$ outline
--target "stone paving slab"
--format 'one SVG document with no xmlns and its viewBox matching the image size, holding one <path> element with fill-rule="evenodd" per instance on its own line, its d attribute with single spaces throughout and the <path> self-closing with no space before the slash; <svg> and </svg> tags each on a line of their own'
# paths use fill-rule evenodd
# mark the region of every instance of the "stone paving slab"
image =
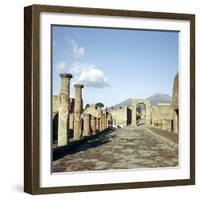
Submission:
<svg viewBox="0 0 200 200">
<path fill-rule="evenodd" d="M 148 168 L 163 167 L 174 167 L 178 166 L 178 148 L 171 148 L 165 141 L 154 135 L 145 130 L 145 127 L 135 127 L 137 128 L 129 127 L 125 127 L 121 129 L 116 129 L 104 134 L 100 135 L 96 138 L 88 141 L 84 144 L 81 145 L 75 150 L 68 152 L 63 157 L 52 162 L 52 166 L 53 172 L 60 172 L 83 171 L 88 171 L 122 169 Z"/>
</svg>

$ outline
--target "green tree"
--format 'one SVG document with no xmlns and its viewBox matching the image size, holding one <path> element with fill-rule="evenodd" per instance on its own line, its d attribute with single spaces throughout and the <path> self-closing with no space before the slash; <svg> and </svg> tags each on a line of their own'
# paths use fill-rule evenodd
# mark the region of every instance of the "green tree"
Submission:
<svg viewBox="0 0 200 200">
<path fill-rule="evenodd" d="M 100 102 L 99 102 L 95 104 L 95 107 L 98 107 L 103 108 L 104 106 L 104 104 Z"/>
<path fill-rule="evenodd" d="M 89 108 L 90 106 L 91 105 L 87 104 L 85 105 L 85 109 Z"/>
</svg>

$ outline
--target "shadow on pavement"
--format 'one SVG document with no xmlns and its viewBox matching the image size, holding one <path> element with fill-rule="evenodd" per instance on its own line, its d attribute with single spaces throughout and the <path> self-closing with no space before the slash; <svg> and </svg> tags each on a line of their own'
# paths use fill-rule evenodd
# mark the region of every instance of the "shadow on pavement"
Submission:
<svg viewBox="0 0 200 200">
<path fill-rule="evenodd" d="M 115 137 L 115 135 L 109 135 L 116 129 L 110 128 L 98 133 L 97 133 L 94 135 L 89 136 L 78 141 L 74 141 L 63 147 L 58 147 L 54 149 L 53 150 L 53 161 L 55 161 L 67 155 L 71 155 L 76 153 L 79 152 L 84 151 L 88 149 L 95 148 L 104 144 L 111 142 L 111 138 Z"/>
</svg>

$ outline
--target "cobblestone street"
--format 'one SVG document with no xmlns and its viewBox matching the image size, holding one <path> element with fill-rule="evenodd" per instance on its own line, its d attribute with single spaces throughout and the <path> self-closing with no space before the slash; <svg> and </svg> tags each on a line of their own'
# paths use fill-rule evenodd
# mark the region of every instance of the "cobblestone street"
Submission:
<svg viewBox="0 0 200 200">
<path fill-rule="evenodd" d="M 177 146 L 178 140 L 177 135 L 146 127 L 135 127 L 137 128 L 129 127 L 125 127 L 121 129 L 117 129 L 111 130 L 104 134 L 99 135 L 99 137 L 92 139 L 81 145 L 74 150 L 69 152 L 63 157 L 54 161 L 52 168 L 53 172 L 61 172 L 93 170 L 121 169 L 142 168 L 169 167 L 173 167 L 178 165 L 178 150 Z"/>
</svg>

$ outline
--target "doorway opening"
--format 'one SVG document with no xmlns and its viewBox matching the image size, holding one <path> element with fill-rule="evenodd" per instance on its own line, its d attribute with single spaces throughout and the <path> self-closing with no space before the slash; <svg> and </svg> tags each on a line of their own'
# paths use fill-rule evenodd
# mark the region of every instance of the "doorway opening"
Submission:
<svg viewBox="0 0 200 200">
<path fill-rule="evenodd" d="M 138 103 L 136 106 L 136 126 L 141 126 L 146 124 L 146 107 L 144 103 Z"/>
</svg>

